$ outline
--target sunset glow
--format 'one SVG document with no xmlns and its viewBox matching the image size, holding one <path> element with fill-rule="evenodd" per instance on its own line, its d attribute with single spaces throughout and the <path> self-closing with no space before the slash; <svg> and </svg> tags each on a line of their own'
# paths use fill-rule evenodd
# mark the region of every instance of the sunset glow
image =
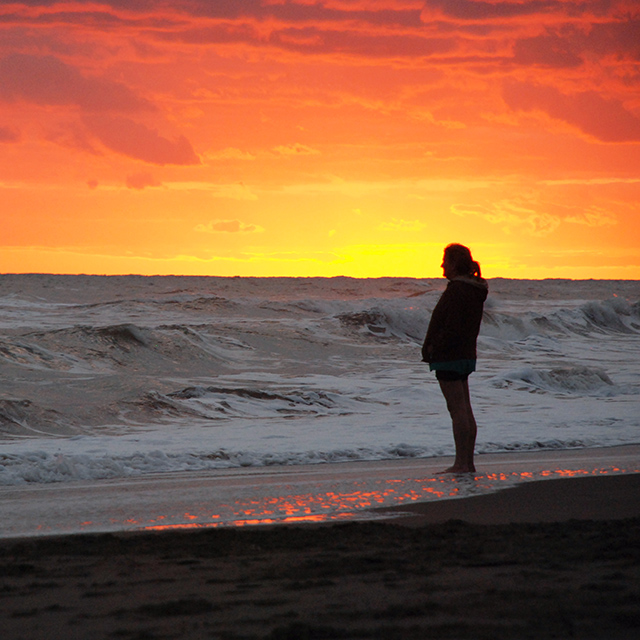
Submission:
<svg viewBox="0 0 640 640">
<path fill-rule="evenodd" d="M 640 278 L 640 5 L 634 0 L 241 0 L 99 0 L 92 2 L 28 0 L 0 3 L 0 272 L 289 276 L 439 276 L 442 247 L 452 241 L 469 244 L 487 277 Z"/>
</svg>

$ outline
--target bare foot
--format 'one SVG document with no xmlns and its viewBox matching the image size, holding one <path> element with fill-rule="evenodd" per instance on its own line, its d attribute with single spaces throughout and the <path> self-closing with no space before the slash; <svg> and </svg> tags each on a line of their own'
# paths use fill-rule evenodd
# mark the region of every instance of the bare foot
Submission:
<svg viewBox="0 0 640 640">
<path fill-rule="evenodd" d="M 437 474 L 460 473 L 475 473 L 476 470 L 475 467 L 465 467 L 453 466 L 443 471 L 437 472 Z"/>
</svg>

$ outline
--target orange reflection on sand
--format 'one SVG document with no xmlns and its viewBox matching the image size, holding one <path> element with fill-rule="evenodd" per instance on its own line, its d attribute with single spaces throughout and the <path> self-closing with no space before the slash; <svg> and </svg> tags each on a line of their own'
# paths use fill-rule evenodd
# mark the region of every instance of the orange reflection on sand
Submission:
<svg viewBox="0 0 640 640">
<path fill-rule="evenodd" d="M 232 504 L 224 504 L 219 506 L 220 513 L 202 515 L 199 522 L 194 522 L 200 518 L 190 513 L 184 514 L 184 519 L 193 521 L 171 524 L 165 522 L 167 516 L 159 516 L 151 523 L 142 527 L 146 530 L 189 529 L 225 526 L 235 527 L 289 523 L 318 523 L 352 519 L 369 510 L 379 507 L 458 496 L 460 490 L 456 478 L 435 476 L 419 479 L 391 479 L 378 481 L 380 489 L 372 489 L 369 485 L 365 489 L 346 492 L 329 491 L 320 493 L 278 496 L 269 496 L 259 499 L 239 500 Z"/>
<path fill-rule="evenodd" d="M 145 531 L 186 530 L 210 528 L 218 528 L 222 526 L 236 527 L 277 524 L 306 523 L 320 523 L 352 518 L 355 514 L 354 511 L 337 515 L 321 514 L 302 516 L 292 516 L 281 519 L 270 518 L 250 519 L 242 519 L 234 520 L 224 523 L 219 522 L 203 523 L 181 523 L 162 525 L 149 525 L 141 527 Z M 217 514 L 211 518 L 221 518 Z"/>
<path fill-rule="evenodd" d="M 483 477 L 481 476 L 475 478 L 476 480 L 483 479 L 494 481 L 503 481 L 507 480 L 511 478 L 513 474 L 499 473 L 501 474 L 488 474 Z"/>
<path fill-rule="evenodd" d="M 348 491 L 322 491 L 315 493 L 261 496 L 256 489 L 258 496 L 222 504 L 213 505 L 211 510 L 205 509 L 199 513 L 195 508 L 175 518 L 163 515 L 145 523 L 130 519 L 125 522 L 147 530 L 189 529 L 227 526 L 236 527 L 290 523 L 323 523 L 364 517 L 368 519 L 376 517 L 371 511 L 380 506 L 397 506 L 412 502 L 428 502 L 443 499 L 480 495 L 536 480 L 638 472 L 617 467 L 606 468 L 584 469 L 559 468 L 530 471 L 517 471 L 482 474 L 447 474 L 417 478 L 395 478 L 376 480 L 369 483 L 359 482 L 351 483 Z"/>
<path fill-rule="evenodd" d="M 555 472 L 561 477 L 575 477 L 583 475 L 591 475 L 585 470 L 574 470 L 562 469 Z"/>
</svg>

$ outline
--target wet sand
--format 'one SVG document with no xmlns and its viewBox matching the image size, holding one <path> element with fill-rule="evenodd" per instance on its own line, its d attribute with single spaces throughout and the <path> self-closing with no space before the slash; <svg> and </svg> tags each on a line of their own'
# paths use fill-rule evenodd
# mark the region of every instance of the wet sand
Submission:
<svg viewBox="0 0 640 640">
<path fill-rule="evenodd" d="M 390 520 L 341 524 L 95 534 L 0 540 L 0 626 L 2 639 L 185 638 L 268 639 L 375 638 L 382 639 L 625 638 L 640 638 L 640 473 L 533 482 L 492 495 L 417 504 L 383 511 Z"/>
</svg>

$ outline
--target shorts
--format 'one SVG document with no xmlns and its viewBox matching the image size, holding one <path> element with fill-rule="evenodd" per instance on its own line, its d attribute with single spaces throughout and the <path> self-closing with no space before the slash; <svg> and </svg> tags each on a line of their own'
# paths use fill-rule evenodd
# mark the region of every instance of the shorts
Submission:
<svg viewBox="0 0 640 640">
<path fill-rule="evenodd" d="M 453 361 L 430 363 L 430 369 L 435 371 L 437 380 L 448 381 L 463 381 L 467 380 L 469 376 L 476 368 L 476 360 L 457 360 Z"/>
</svg>

